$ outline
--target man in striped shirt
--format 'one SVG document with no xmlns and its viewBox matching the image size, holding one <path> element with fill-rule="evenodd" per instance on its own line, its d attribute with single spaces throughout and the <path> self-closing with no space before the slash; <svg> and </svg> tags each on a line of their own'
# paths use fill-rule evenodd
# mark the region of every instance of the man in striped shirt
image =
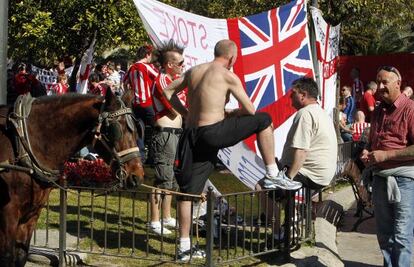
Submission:
<svg viewBox="0 0 414 267">
<path fill-rule="evenodd" d="M 163 91 L 173 80 L 181 75 L 183 71 L 184 63 L 183 52 L 184 48 L 175 43 L 172 39 L 159 47 L 157 51 L 158 57 L 158 61 L 161 67 L 161 71 L 156 79 L 153 94 L 153 106 L 155 113 L 154 133 L 152 139 L 152 148 L 154 159 L 155 177 L 154 186 L 161 189 L 178 190 L 178 185 L 174 173 L 174 161 L 179 139 L 182 132 L 182 117 L 181 112 L 184 116 L 187 111 L 183 108 L 178 111 L 173 108 L 168 100 L 165 96 Z M 176 225 L 176 220 L 171 217 L 171 195 L 166 195 L 162 200 L 159 196 L 160 190 L 154 190 L 151 200 L 151 220 L 150 229 L 157 234 L 171 234 L 170 230 L 163 227 L 170 227 L 174 228 Z M 163 217 L 160 222 L 159 206 L 161 207 Z M 180 103 L 184 106 L 186 103 Z M 176 101 L 181 101 L 177 98 Z"/>
<path fill-rule="evenodd" d="M 131 66 L 128 71 L 124 79 L 124 83 L 126 87 L 134 91 L 134 103 L 133 101 L 134 111 L 135 115 L 143 120 L 146 125 L 152 125 L 153 123 L 154 112 L 152 106 L 152 96 L 151 92 L 155 81 L 155 79 L 158 75 L 158 71 L 151 62 L 153 48 L 147 45 L 139 47 L 137 55 L 138 61 Z"/>
<path fill-rule="evenodd" d="M 138 61 L 131 66 L 124 78 L 124 88 L 133 90 L 134 94 L 133 109 L 135 117 L 141 119 L 149 130 L 146 132 L 147 137 L 144 141 L 149 150 L 150 148 L 151 133 L 154 121 L 154 112 L 152 104 L 152 90 L 155 80 L 158 75 L 158 71 L 151 62 L 153 49 L 152 46 L 147 45 L 139 47 L 137 54 Z M 144 151 L 144 145 L 138 141 L 141 151 Z"/>
<path fill-rule="evenodd" d="M 365 116 L 363 112 L 361 111 L 356 112 L 355 121 L 352 125 L 351 128 L 353 132 L 352 137 L 354 142 L 355 141 L 359 141 L 362 134 L 367 127 L 370 127 L 370 123 L 366 122 L 365 121 Z"/>
</svg>

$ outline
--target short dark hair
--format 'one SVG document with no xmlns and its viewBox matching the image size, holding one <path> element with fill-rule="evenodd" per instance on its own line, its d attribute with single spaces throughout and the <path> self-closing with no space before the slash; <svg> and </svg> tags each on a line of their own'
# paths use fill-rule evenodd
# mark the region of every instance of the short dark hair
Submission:
<svg viewBox="0 0 414 267">
<path fill-rule="evenodd" d="M 307 92 L 308 96 L 312 97 L 316 99 L 318 98 L 319 94 L 318 86 L 314 79 L 312 78 L 306 77 L 304 76 L 292 82 L 292 88 L 295 88 L 299 90 L 299 92 Z"/>
<path fill-rule="evenodd" d="M 137 59 L 140 60 L 146 57 L 147 55 L 152 53 L 153 49 L 154 48 L 150 45 L 144 45 L 140 47 L 139 46 L 137 53 Z"/>
<path fill-rule="evenodd" d="M 222 57 L 229 58 L 231 57 L 234 50 L 237 50 L 237 46 L 234 41 L 226 39 L 224 39 L 217 42 L 214 48 L 214 55 L 217 59 L 217 57 Z"/>
<path fill-rule="evenodd" d="M 99 82 L 100 80 L 98 74 L 97 74 L 94 72 L 92 72 L 89 76 L 88 80 L 92 83 L 93 82 Z"/>
<path fill-rule="evenodd" d="M 173 39 L 169 39 L 171 40 L 162 43 L 154 53 L 156 58 L 156 61 L 161 65 L 159 66 L 164 66 L 170 59 L 170 52 L 174 52 L 178 53 L 182 55 L 184 51 L 184 47 L 175 42 Z"/>
</svg>

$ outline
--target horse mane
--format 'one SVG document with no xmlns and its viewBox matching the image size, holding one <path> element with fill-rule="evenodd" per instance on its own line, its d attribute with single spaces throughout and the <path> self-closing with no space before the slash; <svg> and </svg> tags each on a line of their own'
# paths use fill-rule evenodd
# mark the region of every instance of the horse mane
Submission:
<svg viewBox="0 0 414 267">
<path fill-rule="evenodd" d="M 61 106 L 65 107 L 80 102 L 87 101 L 92 99 L 103 100 L 103 97 L 101 96 L 90 94 L 66 93 L 68 94 L 60 95 L 44 96 L 37 98 L 36 99 L 36 103 L 41 104 L 43 104 L 55 106 Z"/>
</svg>

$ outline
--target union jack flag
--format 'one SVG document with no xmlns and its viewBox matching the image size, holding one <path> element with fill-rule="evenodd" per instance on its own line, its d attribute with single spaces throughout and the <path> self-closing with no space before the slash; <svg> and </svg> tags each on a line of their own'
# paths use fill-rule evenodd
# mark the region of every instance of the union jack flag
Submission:
<svg viewBox="0 0 414 267">
<path fill-rule="evenodd" d="M 296 79 L 303 76 L 313 77 L 313 66 L 309 46 L 307 30 L 307 17 L 306 0 L 298 1 L 258 14 L 241 18 L 227 20 L 230 39 L 236 42 L 240 49 L 234 70 L 245 85 L 246 91 L 257 110 L 267 112 L 272 116 L 275 129 L 296 112 L 290 105 L 289 91 L 292 82 Z M 246 140 L 248 146 L 254 149 L 254 137 Z"/>
</svg>

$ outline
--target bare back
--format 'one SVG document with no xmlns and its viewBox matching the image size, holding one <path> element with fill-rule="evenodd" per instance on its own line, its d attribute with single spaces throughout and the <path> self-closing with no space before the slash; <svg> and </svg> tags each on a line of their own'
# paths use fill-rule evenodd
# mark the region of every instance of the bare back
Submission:
<svg viewBox="0 0 414 267">
<path fill-rule="evenodd" d="M 228 100 L 229 93 L 233 94 L 240 103 L 243 108 L 247 109 L 250 114 L 254 114 L 254 108 L 246 94 L 238 77 L 233 73 L 221 65 L 213 61 L 213 62 L 202 64 L 195 67 L 186 73 L 187 77 L 189 111 L 186 120 L 187 127 L 194 127 L 210 125 L 223 120 L 225 116 L 225 106 Z"/>
</svg>

